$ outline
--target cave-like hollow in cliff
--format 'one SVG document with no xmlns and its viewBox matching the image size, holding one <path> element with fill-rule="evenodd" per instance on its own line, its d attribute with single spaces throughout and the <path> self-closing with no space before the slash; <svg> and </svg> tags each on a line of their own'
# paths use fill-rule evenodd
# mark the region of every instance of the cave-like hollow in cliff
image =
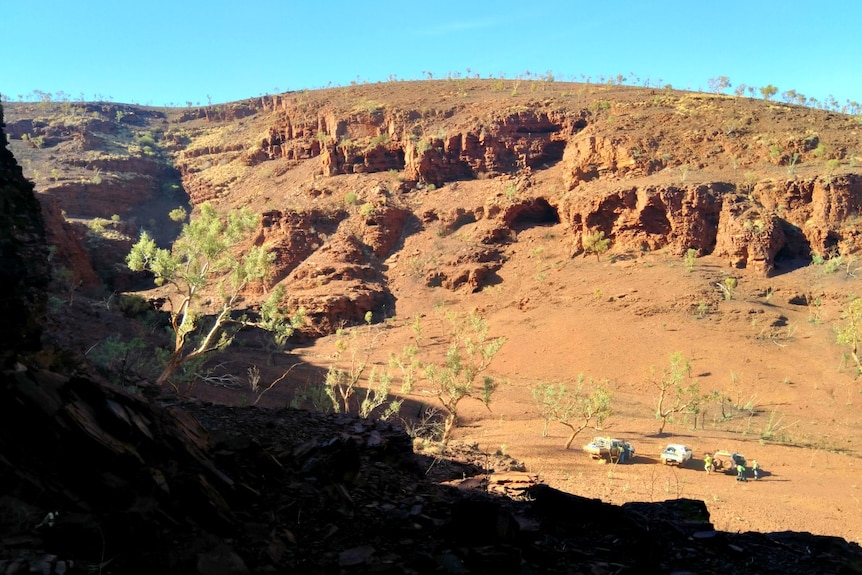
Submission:
<svg viewBox="0 0 862 575">
<path fill-rule="evenodd" d="M 540 226 L 552 226 L 560 223 L 560 217 L 556 208 L 543 198 L 539 197 L 529 202 L 524 203 L 514 213 L 509 225 L 514 230 L 521 231 L 531 227 Z"/>
</svg>

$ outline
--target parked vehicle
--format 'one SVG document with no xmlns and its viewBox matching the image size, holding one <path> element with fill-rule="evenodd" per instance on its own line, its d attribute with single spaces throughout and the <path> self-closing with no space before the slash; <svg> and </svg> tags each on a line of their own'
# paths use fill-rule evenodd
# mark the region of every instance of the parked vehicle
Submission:
<svg viewBox="0 0 862 575">
<path fill-rule="evenodd" d="M 713 456 L 713 469 L 716 471 L 721 471 L 727 474 L 736 474 L 738 465 L 746 466 L 746 458 L 741 454 L 724 450 L 717 450 Z"/>
<path fill-rule="evenodd" d="M 631 443 L 622 440 L 604 437 L 596 437 L 588 444 L 583 446 L 583 450 L 596 460 L 605 460 L 612 463 L 626 463 L 631 462 L 634 456 L 635 450 Z"/>
<path fill-rule="evenodd" d="M 681 444 L 669 444 L 660 455 L 661 461 L 666 464 L 675 464 L 680 466 L 684 465 L 687 461 L 691 460 L 693 455 L 691 448 Z"/>
</svg>

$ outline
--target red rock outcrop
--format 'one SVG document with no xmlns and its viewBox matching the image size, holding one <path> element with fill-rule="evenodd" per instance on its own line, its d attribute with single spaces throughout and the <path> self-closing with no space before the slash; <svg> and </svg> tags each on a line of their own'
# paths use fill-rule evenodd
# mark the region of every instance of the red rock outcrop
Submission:
<svg viewBox="0 0 862 575">
<path fill-rule="evenodd" d="M 565 169 L 564 174 L 564 183 L 568 189 L 572 189 L 581 182 L 586 182 L 610 175 L 625 175 L 630 173 L 644 170 L 637 170 L 638 166 L 629 149 L 626 140 L 620 137 L 610 138 L 596 134 L 594 129 L 587 128 L 571 139 L 565 149 L 563 160 Z"/>
<path fill-rule="evenodd" d="M 585 196 L 571 195 L 560 203 L 561 220 L 570 224 L 573 235 L 573 248 L 576 253 L 582 251 L 582 239 L 584 234 L 602 230 L 607 237 L 613 238 L 616 249 L 653 250 L 669 247 L 674 253 L 682 253 L 691 248 L 696 249 L 702 253 L 710 253 L 715 245 L 721 202 L 718 196 L 727 184 L 714 183 L 686 186 L 666 186 L 650 185 L 643 187 L 625 187 L 614 192 Z"/>
<path fill-rule="evenodd" d="M 101 285 L 101 280 L 95 271 L 90 254 L 83 246 L 83 239 L 69 223 L 63 217 L 56 198 L 44 195 L 37 196 L 41 203 L 47 241 L 54 249 L 52 256 L 52 265 L 57 269 L 64 267 L 72 273 L 70 290 L 73 286 L 79 286 L 85 288 L 94 288 Z"/>
<path fill-rule="evenodd" d="M 772 210 L 784 221 L 789 223 L 788 246 L 797 257 L 808 257 L 811 252 L 824 256 L 833 251 L 840 253 L 850 253 L 862 249 L 859 226 L 853 224 L 862 212 L 862 177 L 858 174 L 845 174 L 840 176 L 826 177 L 793 178 L 783 182 L 768 180 L 754 186 L 752 194 L 765 209 Z"/>
<path fill-rule="evenodd" d="M 487 283 L 489 278 L 501 267 L 506 259 L 498 249 L 481 246 L 483 247 L 471 247 L 462 249 L 456 256 L 435 266 L 433 270 L 426 273 L 425 280 L 427 285 L 433 287 L 437 286 L 452 290 L 456 290 L 464 286 L 471 292 L 479 291 Z"/>
<path fill-rule="evenodd" d="M 572 226 L 574 253 L 581 251 L 583 233 L 601 231 L 612 239 L 617 249 L 669 249 L 678 256 L 692 248 L 703 254 L 712 253 L 727 258 L 730 267 L 747 268 L 766 275 L 773 271 L 776 257 L 808 258 L 812 252 L 822 255 L 849 253 L 860 250 L 860 231 L 847 221 L 862 210 L 862 179 L 852 174 L 826 181 L 822 178 L 792 179 L 784 182 L 764 181 L 753 186 L 750 192 L 740 192 L 736 185 L 726 182 L 624 186 L 602 193 L 589 187 L 577 188 L 561 201 L 560 208 L 564 220 Z"/>
<path fill-rule="evenodd" d="M 286 308 L 294 310 L 303 309 L 310 320 L 303 331 L 308 335 L 321 335 L 329 333 L 346 324 L 352 324 L 362 320 L 369 311 L 379 320 L 391 314 L 394 308 L 394 301 L 379 270 L 368 263 L 367 248 L 357 236 L 339 232 L 329 242 L 300 264 L 283 282 L 287 289 L 287 296 L 284 304 Z"/>
<path fill-rule="evenodd" d="M 146 175 L 130 173 L 116 178 L 105 177 L 98 183 L 65 182 L 59 185 L 45 188 L 39 193 L 55 198 L 61 209 L 67 213 L 69 217 L 80 217 L 89 218 L 98 217 L 109 219 L 113 215 L 127 215 L 136 208 L 150 201 L 159 190 L 157 181 Z"/>
<path fill-rule="evenodd" d="M 319 210 L 302 213 L 274 210 L 263 214 L 260 231 L 254 241 L 255 245 L 264 245 L 275 254 L 275 258 L 270 279 L 271 283 L 275 284 L 287 277 L 293 270 L 320 248 L 336 230 L 340 222 L 347 216 L 346 212 L 324 212 Z"/>
<path fill-rule="evenodd" d="M 772 273 L 776 256 L 787 242 L 779 219 L 774 213 L 752 207 L 746 201 L 734 202 L 729 199 L 724 200 L 717 229 L 717 242 L 713 253 L 726 259 L 732 268 L 747 268 L 763 275 Z"/>
<path fill-rule="evenodd" d="M 315 121 L 302 117 L 294 117 L 290 111 L 279 114 L 276 124 L 270 127 L 268 136 L 261 141 L 259 153 L 250 152 L 253 164 L 263 159 L 283 158 L 298 160 L 322 155 L 323 174 L 328 175 L 404 170 L 406 178 L 438 186 L 450 181 L 504 173 L 513 173 L 520 169 L 554 163 L 560 160 L 569 137 L 586 126 L 586 117 L 538 110 L 522 110 L 492 117 L 488 123 L 449 133 L 425 137 L 411 136 L 402 116 L 413 117 L 396 110 L 387 112 L 373 111 L 338 118 L 330 111 L 320 111 Z"/>
</svg>

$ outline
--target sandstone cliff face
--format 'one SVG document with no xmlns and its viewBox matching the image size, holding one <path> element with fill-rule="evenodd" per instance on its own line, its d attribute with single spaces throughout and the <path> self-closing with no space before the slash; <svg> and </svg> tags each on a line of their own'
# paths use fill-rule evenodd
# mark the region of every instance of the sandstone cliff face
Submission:
<svg viewBox="0 0 862 575">
<path fill-rule="evenodd" d="M 752 118 L 730 129 L 706 128 L 634 138 L 625 131 L 632 122 L 625 118 L 613 136 L 602 123 L 601 113 L 584 110 L 577 114 L 528 110 L 498 115 L 476 125 L 420 136 L 410 130 L 420 116 L 380 110 L 343 116 L 321 109 L 314 120 L 294 118 L 288 104 L 275 105 L 282 115 L 261 145 L 261 160 L 282 157 L 298 160 L 320 156 L 324 176 L 397 170 L 409 181 L 438 187 L 454 181 L 493 177 L 561 163 L 566 195 L 545 194 L 571 228 L 574 253 L 579 251 L 583 232 L 603 231 L 619 249 L 669 249 L 677 255 L 694 248 L 700 254 L 716 253 L 727 258 L 729 266 L 766 274 L 773 273 L 775 257 L 808 258 L 812 252 L 824 254 L 841 242 L 844 250 L 854 248 L 853 230 L 838 230 L 847 217 L 859 211 L 858 177 L 850 175 L 825 181 L 822 177 L 762 181 L 755 184 L 698 177 L 696 182 L 686 183 L 687 173 L 698 171 L 730 153 L 742 153 L 751 146 L 739 142 L 740 135 L 751 132 Z M 811 137 L 786 141 L 782 152 L 809 159 L 818 139 Z M 650 175 L 676 175 L 670 183 L 649 182 Z M 660 151 L 671 141 L 677 157 Z M 441 285 L 459 285 L 463 282 L 440 281 Z M 764 160 L 759 148 L 753 160 Z"/>
<path fill-rule="evenodd" d="M 568 137 L 587 126 L 585 117 L 557 112 L 526 110 L 491 116 L 486 122 L 463 129 L 455 129 L 430 135 L 417 128 L 421 114 L 377 109 L 341 117 L 328 110 L 320 110 L 316 118 L 298 117 L 289 108 L 280 112 L 256 151 L 247 155 L 251 164 L 278 158 L 301 160 L 321 156 L 324 175 L 381 172 L 391 170 L 404 171 L 406 179 L 439 186 L 447 182 L 501 174 L 554 163 L 561 159 Z"/>
<path fill-rule="evenodd" d="M 55 267 L 66 267 L 71 273 L 71 288 L 78 286 L 85 288 L 94 288 L 100 285 L 102 281 L 94 269 L 91 253 L 84 248 L 84 238 L 80 231 L 80 227 L 76 228 L 65 219 L 55 197 L 42 197 L 40 202 L 45 226 L 46 240 L 54 249 L 51 259 Z"/>
<path fill-rule="evenodd" d="M 346 217 L 346 213 L 314 211 L 308 213 L 286 212 L 275 210 L 263 214 L 260 229 L 254 244 L 267 246 L 276 256 L 270 279 L 271 283 L 277 283 L 287 277 L 291 272 L 320 248 L 330 235 L 334 233 L 340 222 Z"/>
<path fill-rule="evenodd" d="M 402 183 L 388 191 L 372 187 L 363 193 L 363 213 L 351 209 L 267 212 L 260 242 L 277 252 L 275 281 L 283 281 L 291 295 L 288 305 L 305 307 L 321 334 L 345 322 L 359 322 L 369 309 L 380 315 L 394 304 L 379 263 L 396 251 L 407 221 L 443 235 L 454 234 L 464 223 L 477 223 L 472 233 L 478 244 L 437 260 L 433 267 L 419 270 L 426 284 L 452 290 L 478 291 L 491 282 L 506 259 L 504 245 L 516 240 L 518 228 L 531 222 L 564 222 L 573 255 L 581 252 L 583 234 L 601 231 L 612 240 L 615 252 L 667 249 L 678 256 L 693 248 L 699 255 L 714 254 L 725 258 L 729 267 L 766 275 L 774 273 L 776 258 L 801 259 L 835 250 L 858 250 L 858 234 L 842 222 L 859 211 L 859 179 L 851 174 L 826 181 L 820 176 L 758 179 L 711 178 L 710 167 L 730 153 L 751 154 L 749 161 L 764 161 L 764 151 L 740 141 L 741 135 L 754 129 L 755 121 L 728 129 L 712 126 L 634 136 L 629 133 L 637 121 L 621 115 L 610 130 L 603 111 L 528 109 L 491 113 L 487 117 L 430 131 L 425 125 L 448 115 L 374 106 L 348 112 L 291 103 L 288 98 L 274 98 L 258 108 L 269 112 L 265 134 L 242 152 L 234 142 L 183 154 L 186 158 L 202 152 L 216 160 L 238 156 L 249 169 L 283 164 L 274 173 L 317 162 L 317 173 L 325 178 L 361 174 L 397 173 Z M 502 178 L 515 201 L 469 201 L 457 192 L 457 182 Z M 195 203 L 222 198 L 229 189 L 209 184 L 207 170 L 182 168 L 185 185 Z M 454 194 L 452 205 L 421 213 L 390 199 L 417 190 L 432 194 Z M 555 167 L 561 177 L 554 189 L 534 185 L 531 175 Z M 788 149 L 811 159 L 811 138 L 790 143 Z M 673 153 L 665 152 L 670 141 Z"/>
<path fill-rule="evenodd" d="M 566 221 L 571 223 L 575 251 L 581 251 L 584 232 L 603 231 L 607 237 L 611 237 L 619 249 L 655 250 L 667 247 L 676 253 L 683 253 L 690 248 L 696 249 L 701 253 L 711 253 L 715 245 L 721 202 L 718 196 L 727 186 L 720 184 L 709 185 L 624 187 L 618 191 L 589 197 L 570 195 L 563 201 L 560 210 Z"/>
<path fill-rule="evenodd" d="M 761 183 L 748 193 L 739 191 L 735 185 L 727 182 L 709 182 L 704 184 L 627 186 L 620 183 L 620 189 L 599 195 L 578 196 L 573 194 L 562 200 L 559 208 L 572 227 L 575 252 L 580 250 L 583 232 L 603 231 L 619 249 L 669 249 L 678 256 L 691 248 L 702 254 L 715 254 L 726 258 L 730 267 L 739 269 L 746 268 L 765 275 L 772 273 L 778 255 L 788 259 L 809 259 L 812 253 L 824 256 L 854 253 L 860 249 L 860 234 L 852 222 L 854 215 L 859 213 L 862 194 L 859 176 L 849 175 L 828 183 L 818 178 Z"/>
<path fill-rule="evenodd" d="M 427 284 L 454 290 L 480 290 L 506 262 L 505 245 L 516 242 L 519 228 L 536 222 L 565 224 L 562 240 L 577 255 L 585 233 L 604 232 L 617 252 L 665 249 L 680 256 L 690 249 L 723 257 L 730 268 L 775 274 L 776 261 L 853 253 L 861 248 L 858 227 L 862 176 L 853 169 L 856 123 L 820 112 L 715 95 L 600 87 L 571 86 L 545 96 L 546 85 L 532 94 L 499 93 L 477 80 L 474 85 L 434 81 L 439 97 L 401 98 L 398 84 L 282 94 L 225 105 L 163 111 L 121 105 L 95 104 L 53 119 L 35 111 L 12 122 L 16 141 L 38 135 L 46 152 L 61 153 L 62 166 L 88 177 L 41 178 L 39 190 L 70 217 L 122 216 L 131 229 L 155 221 L 162 230 L 166 212 L 188 198 L 193 206 L 208 200 L 226 207 L 249 206 L 265 215 L 257 241 L 277 253 L 273 282 L 282 282 L 330 325 L 361 320 L 369 305 L 384 306 L 389 299 L 385 266 L 409 233 L 452 235 L 469 223 L 472 246 L 439 257 L 417 270 Z M 93 280 L 80 247 L 58 222 L 48 227 L 62 257 L 71 258 L 86 284 Z M 147 157 L 139 152 L 142 130 L 158 141 L 158 153 Z M 166 200 L 163 188 L 182 180 L 181 194 Z M 124 244 L 117 243 L 111 266 L 121 267 Z M 103 153 L 122 139 L 125 153 Z M 336 297 L 317 288 L 317 283 L 341 290 Z M 123 278 L 111 277 L 112 287 L 126 285 Z M 44 150 L 26 148 L 35 157 Z"/>
<path fill-rule="evenodd" d="M 316 336 L 331 333 L 341 327 L 362 321 L 366 313 L 371 311 L 378 322 L 394 312 L 394 300 L 386 285 L 385 279 L 378 267 L 369 262 L 367 247 L 356 234 L 337 233 L 322 247 L 300 264 L 285 281 L 287 293 L 285 304 L 288 309 L 302 309 L 310 320 L 303 331 L 307 335 Z"/>
<path fill-rule="evenodd" d="M 701 254 L 714 253 L 726 258 L 732 268 L 747 268 L 762 274 L 772 273 L 776 256 L 806 259 L 813 253 L 821 255 L 849 253 L 859 250 L 859 233 L 846 222 L 860 212 L 862 197 L 862 178 L 857 174 L 847 174 L 839 177 L 771 178 L 753 182 L 711 181 L 701 178 L 699 183 L 651 183 L 647 177 L 663 165 L 633 152 L 632 143 L 623 139 L 596 136 L 588 129 L 571 139 L 563 157 L 564 181 L 570 192 L 560 203 L 559 209 L 571 223 L 576 251 L 580 249 L 583 231 L 603 231 L 621 249 L 660 249 L 666 247 L 678 255 L 694 248 Z M 682 180 L 689 169 L 687 165 L 679 168 Z M 603 180 L 603 185 L 592 184 Z"/>
<path fill-rule="evenodd" d="M 648 175 L 649 169 L 642 169 L 638 170 L 639 166 L 624 139 L 605 137 L 596 133 L 595 129 L 588 128 L 577 135 L 568 142 L 563 157 L 565 165 L 564 180 L 567 189 L 572 189 L 580 183 L 587 182 L 606 176 L 621 176 L 636 173 L 640 175 Z"/>
</svg>

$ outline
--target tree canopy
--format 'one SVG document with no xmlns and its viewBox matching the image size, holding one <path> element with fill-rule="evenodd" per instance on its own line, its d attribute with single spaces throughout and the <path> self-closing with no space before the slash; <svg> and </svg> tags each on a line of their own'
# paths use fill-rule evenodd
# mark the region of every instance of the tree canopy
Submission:
<svg viewBox="0 0 862 575">
<path fill-rule="evenodd" d="M 210 203 L 200 205 L 199 214 L 185 225 L 171 249 L 159 248 L 153 238 L 144 230 L 126 258 L 127 266 L 134 271 L 146 271 L 153 274 L 156 285 L 171 285 L 180 297 L 171 300 L 170 320 L 174 338 L 173 350 L 169 353 L 157 382 L 164 385 L 180 367 L 196 368 L 208 354 L 226 348 L 240 329 L 249 326 L 256 326 L 274 333 L 276 338 L 284 341 L 292 332 L 302 317 L 289 318 L 279 308 L 284 289 L 276 288 L 261 308 L 259 317 L 251 319 L 245 314 L 234 316 L 244 301 L 242 295 L 252 282 L 264 283 L 275 255 L 255 244 L 242 254 L 237 254 L 239 244 L 249 239 L 258 225 L 259 217 L 245 209 L 230 211 L 224 219 Z M 205 319 L 201 306 L 200 296 L 206 291 L 209 296 L 214 289 L 221 306 L 209 320 Z M 175 210 L 171 217 L 183 218 L 186 213 Z"/>
</svg>

